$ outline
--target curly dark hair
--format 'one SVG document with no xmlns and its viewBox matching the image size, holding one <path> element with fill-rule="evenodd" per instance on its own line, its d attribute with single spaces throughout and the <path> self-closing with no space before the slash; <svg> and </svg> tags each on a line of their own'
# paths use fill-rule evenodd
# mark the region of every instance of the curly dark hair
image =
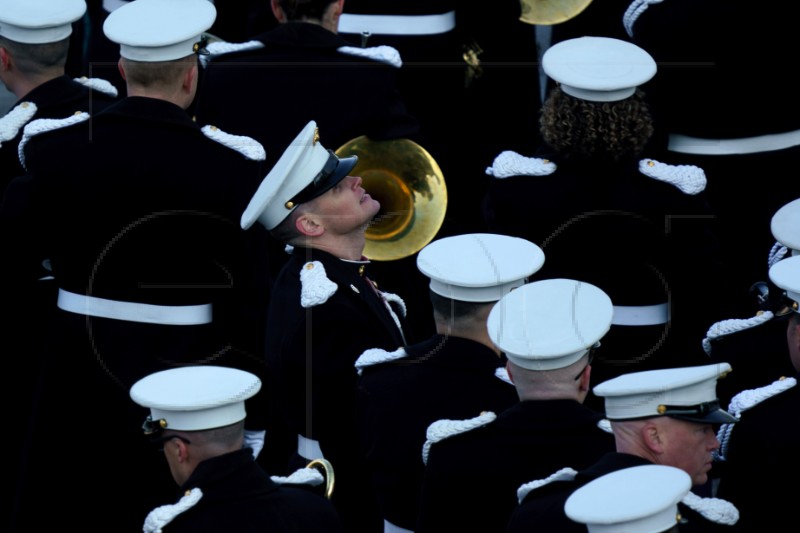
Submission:
<svg viewBox="0 0 800 533">
<path fill-rule="evenodd" d="M 615 160 L 639 156 L 654 132 L 653 119 L 644 98 L 644 93 L 637 88 L 633 96 L 620 101 L 608 102 L 596 102 L 579 99 L 568 95 L 558 88 L 551 91 L 542 108 L 540 120 L 540 130 L 544 141 L 551 147 L 566 157 L 575 159 L 600 158 Z"/>
</svg>

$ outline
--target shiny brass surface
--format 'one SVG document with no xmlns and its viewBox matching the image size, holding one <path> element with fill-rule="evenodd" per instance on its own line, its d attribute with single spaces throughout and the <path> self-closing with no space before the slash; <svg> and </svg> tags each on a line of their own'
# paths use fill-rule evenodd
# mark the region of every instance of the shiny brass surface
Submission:
<svg viewBox="0 0 800 533">
<path fill-rule="evenodd" d="M 364 189 L 381 204 L 381 209 L 366 230 L 366 243 L 364 254 L 367 258 L 377 261 L 390 261 L 400 259 L 416 253 L 433 239 L 443 223 L 447 205 L 447 191 L 443 175 L 438 164 L 428 152 L 418 144 L 408 139 L 375 141 L 362 136 L 349 141 L 335 151 L 339 157 L 358 155 L 358 164 L 349 174 L 362 177 Z"/>
<path fill-rule="evenodd" d="M 539 25 L 551 25 L 564 22 L 580 14 L 593 0 L 520 0 L 521 8 L 521 13 L 520 20 L 525 23 Z"/>
<path fill-rule="evenodd" d="M 327 460 L 323 458 L 319 458 L 308 463 L 307 468 L 312 468 L 317 470 L 322 474 L 325 479 L 325 490 L 324 494 L 325 498 L 330 499 L 333 493 L 335 482 L 335 473 L 332 464 Z"/>
</svg>

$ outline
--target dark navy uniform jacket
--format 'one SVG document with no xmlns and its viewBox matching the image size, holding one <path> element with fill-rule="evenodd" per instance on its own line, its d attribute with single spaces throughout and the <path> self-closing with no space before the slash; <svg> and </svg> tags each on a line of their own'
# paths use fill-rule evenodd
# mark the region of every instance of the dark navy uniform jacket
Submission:
<svg viewBox="0 0 800 533">
<path fill-rule="evenodd" d="M 309 120 L 315 120 L 319 126 L 322 143 L 334 150 L 355 137 L 366 135 L 376 141 L 416 136 L 418 127 L 415 119 L 409 115 L 396 88 L 397 68 L 373 59 L 342 53 L 338 49 L 352 44 L 343 38 L 315 24 L 289 21 L 255 37 L 264 46 L 253 50 L 229 53 L 214 57 L 204 71 L 196 106 L 197 121 L 203 124 L 213 124 L 225 130 L 253 137 L 263 144 L 267 152 L 267 167 L 272 166 L 295 136 Z"/>
<path fill-rule="evenodd" d="M 261 533 L 267 531 L 321 533 L 338 533 L 342 530 L 340 521 L 332 504 L 321 496 L 303 488 L 277 485 L 253 460 L 251 449 L 245 449 L 202 461 L 181 488 L 181 495 L 188 490 L 200 488 L 202 496 L 196 504 L 177 516 L 162 529 L 166 532 L 216 533 L 226 531 Z"/>
<path fill-rule="evenodd" d="M 496 371 L 503 368 L 504 360 L 488 347 L 475 341 L 453 336 L 436 335 L 429 340 L 406 348 L 407 358 L 364 368 L 359 381 L 359 423 L 368 463 L 384 517 L 395 525 L 414 530 L 424 470 L 422 451 L 428 425 L 440 419 L 463 419 L 475 416 L 482 411 L 501 412 L 519 401 L 513 384 L 496 376 Z"/>
<path fill-rule="evenodd" d="M 648 460 L 634 455 L 613 452 L 605 455 L 593 465 L 578 472 L 573 481 L 556 481 L 531 491 L 516 508 L 508 524 L 507 533 L 520 533 L 529 531 L 533 528 L 543 531 L 586 532 L 586 526 L 569 519 L 564 511 L 565 502 L 573 492 L 587 483 L 604 475 L 621 469 L 651 464 Z M 679 531 L 693 531 L 697 532 L 716 531 L 746 531 L 735 525 L 725 525 L 710 521 L 696 511 L 679 502 L 678 507 L 682 518 L 678 527 Z"/>
<path fill-rule="evenodd" d="M 566 161 L 545 146 L 540 149 L 538 160 L 556 165 L 543 175 L 513 175 L 504 178 L 490 177 L 486 214 L 491 231 L 525 238 L 540 245 L 549 258 L 537 276 L 577 279 L 597 285 L 609 295 L 615 306 L 637 307 L 669 304 L 670 320 L 646 325 L 624 325 L 616 317 L 596 356 L 593 378 L 597 383 L 629 371 L 700 364 L 707 360 L 700 345 L 708 327 L 720 314 L 715 296 L 725 288 L 719 285 L 719 253 L 714 224 L 703 192 L 687 193 L 671 183 L 644 174 L 640 169 L 661 168 L 647 165 L 648 158 L 615 162 L 605 160 Z M 590 394 L 588 405 L 602 411 L 602 403 Z"/>
<path fill-rule="evenodd" d="M 78 111 L 93 113 L 101 110 L 114 101 L 114 97 L 98 90 L 91 89 L 65 75 L 44 83 L 34 89 L 12 106 L 11 110 L 27 102 L 35 104 L 37 109 L 35 114 L 27 121 L 43 118 L 54 118 L 58 119 L 67 117 Z M 22 137 L 24 124 L 22 124 L 13 138 L 0 143 L 0 195 L 4 191 L 11 180 L 26 173 L 20 164 L 17 148 Z M 4 117 L 0 117 L 1 123 Z"/>
<path fill-rule="evenodd" d="M 274 417 L 272 431 L 289 433 L 289 442 L 297 443 L 297 434 L 318 441 L 323 455 L 333 464 L 337 481 L 332 500 L 342 514 L 345 528 L 371 530 L 370 516 L 379 521 L 358 441 L 356 418 L 356 389 L 357 375 L 354 363 L 365 349 L 377 347 L 391 351 L 404 344 L 404 338 L 385 302 L 368 279 L 365 265 L 341 260 L 325 251 L 296 247 L 275 282 L 270 303 L 266 346 L 270 408 Z M 314 301 L 307 307 L 301 306 L 302 272 L 321 277 L 325 277 L 336 285 L 334 293 Z M 404 323 L 401 312 L 396 309 L 395 314 L 400 324 Z"/>
<path fill-rule="evenodd" d="M 417 532 L 453 531 L 504 531 L 517 502 L 517 487 L 532 479 L 543 478 L 562 468 L 576 464 L 589 466 L 606 452 L 614 449 L 614 436 L 597 426 L 601 416 L 574 400 L 550 400 L 546 401 L 524 401 L 499 414 L 496 420 L 486 426 L 439 441 L 431 446 L 424 479 Z"/>
<path fill-rule="evenodd" d="M 129 400 L 129 387 L 144 375 L 180 364 L 216 364 L 243 368 L 264 378 L 263 347 L 264 302 L 270 288 L 259 271 L 266 233 L 241 231 L 239 217 L 262 178 L 261 163 L 208 138 L 181 107 L 162 100 L 132 96 L 119 101 L 88 121 L 33 136 L 24 147 L 29 174 L 13 182 L 16 232 L 7 244 L 16 248 L 35 241 L 37 258 L 49 260 L 58 287 L 73 294 L 127 303 L 166 306 L 212 304 L 211 323 L 182 325 L 97 317 L 57 309 L 53 329 L 43 332 L 45 350 L 41 355 L 37 414 L 31 425 L 29 457 L 41 457 L 53 434 L 68 434 L 75 430 L 75 414 L 98 422 L 105 437 L 115 442 L 115 454 L 128 453 L 113 474 L 102 466 L 111 459 L 110 447 L 92 447 L 78 439 L 67 439 L 62 445 L 65 460 L 52 463 L 30 459 L 32 470 L 25 479 L 28 484 L 57 475 L 70 479 L 81 474 L 91 488 L 95 511 L 87 516 L 119 531 L 138 525 L 146 512 L 161 500 L 157 480 L 164 477 L 162 459 L 142 447 L 141 424 L 148 412 Z M 56 502 L 66 517 L 80 514 L 88 496 L 68 491 Z M 107 487 L 122 479 L 140 496 L 123 504 Z M 260 429 L 256 403 L 248 407 L 252 429 Z M 3 278 L 13 288 L 20 280 Z M 109 513 L 111 522 L 103 521 L 103 513 Z"/>
<path fill-rule="evenodd" d="M 718 220 L 726 265 L 724 283 L 729 287 L 727 300 L 732 316 L 739 316 L 748 309 L 739 307 L 751 284 L 762 279 L 765 260 L 774 240 L 770 232 L 770 219 L 778 209 L 800 195 L 800 184 L 795 180 L 784 181 L 781 169 L 792 168 L 800 156 L 800 104 L 797 100 L 792 69 L 786 67 L 786 56 L 779 51 L 795 49 L 796 31 L 793 21 L 800 17 L 800 8 L 793 2 L 765 24 L 753 21 L 753 4 L 745 0 L 672 0 L 647 6 L 632 25 L 632 41 L 650 53 L 659 65 L 659 72 L 644 88 L 653 106 L 659 136 L 678 134 L 706 140 L 698 143 L 669 143 L 673 155 L 684 163 L 698 165 L 705 169 L 709 180 L 708 195 L 712 211 Z M 748 151 L 714 153 L 720 140 L 755 138 L 760 139 L 746 143 Z M 767 136 L 791 133 L 793 141 L 782 145 Z"/>
<path fill-rule="evenodd" d="M 743 531 L 780 531 L 793 522 L 792 507 L 797 504 L 793 492 L 786 489 L 785 483 L 800 477 L 800 466 L 790 458 L 800 442 L 800 430 L 795 422 L 797 418 L 797 410 L 800 406 L 800 387 L 796 386 L 771 397 L 741 413 L 741 420 L 735 424 L 732 430 L 719 487 L 718 496 L 732 502 L 740 511 L 740 525 Z M 800 375 L 794 374 L 794 379 L 800 379 Z"/>
</svg>

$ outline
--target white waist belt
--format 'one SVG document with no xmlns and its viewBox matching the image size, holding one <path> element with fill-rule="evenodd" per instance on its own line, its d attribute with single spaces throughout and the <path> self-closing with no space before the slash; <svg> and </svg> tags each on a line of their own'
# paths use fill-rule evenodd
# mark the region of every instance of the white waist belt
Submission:
<svg viewBox="0 0 800 533">
<path fill-rule="evenodd" d="M 387 520 L 384 520 L 384 533 L 414 533 L 414 531 L 403 528 L 392 523 Z"/>
<path fill-rule="evenodd" d="M 663 324 L 667 323 L 669 319 L 669 308 L 667 303 L 647 306 L 613 306 L 612 324 L 624 326 L 643 326 Z"/>
<path fill-rule="evenodd" d="M 130 0 L 103 0 L 102 4 L 105 11 L 109 13 L 113 12 L 113 11 L 122 6 L 128 4 Z"/>
<path fill-rule="evenodd" d="M 168 306 L 111 300 L 78 294 L 59 289 L 57 305 L 62 310 L 79 314 L 126 321 L 170 325 L 196 325 L 207 324 L 212 321 L 212 304 L 207 304 L 180 306 Z"/>
<path fill-rule="evenodd" d="M 309 460 L 312 460 L 324 458 L 320 448 L 319 441 L 307 438 L 298 434 L 298 438 L 297 453 L 302 457 Z"/>
<path fill-rule="evenodd" d="M 673 152 L 702 155 L 724 155 L 747 154 L 780 150 L 800 145 L 800 129 L 789 132 L 734 139 L 712 139 L 698 138 L 677 134 L 669 134 L 669 140 L 668 149 Z"/>
<path fill-rule="evenodd" d="M 366 32 L 373 34 L 400 35 L 428 35 L 445 33 L 454 29 L 456 21 L 454 10 L 446 13 L 429 15 L 376 15 L 354 14 L 342 14 L 339 19 L 338 32 L 343 33 L 359 34 Z"/>
</svg>

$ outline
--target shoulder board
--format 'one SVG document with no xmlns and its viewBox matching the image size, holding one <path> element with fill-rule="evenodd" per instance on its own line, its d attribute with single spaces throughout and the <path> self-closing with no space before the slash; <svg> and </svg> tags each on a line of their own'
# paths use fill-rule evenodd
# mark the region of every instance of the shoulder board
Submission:
<svg viewBox="0 0 800 533">
<path fill-rule="evenodd" d="M 203 496 L 201 489 L 197 488 L 193 488 L 187 492 L 176 504 L 170 504 L 161 506 L 151 511 L 147 516 L 144 522 L 143 529 L 144 533 L 161 533 L 163 527 L 170 523 L 176 517 L 196 505 Z"/>
<path fill-rule="evenodd" d="M 89 114 L 85 112 L 78 112 L 68 117 L 61 119 L 54 119 L 44 118 L 35 120 L 29 123 L 24 127 L 23 136 L 18 146 L 18 155 L 21 164 L 25 168 L 25 163 L 24 148 L 30 139 L 40 134 L 60 129 L 84 122 L 90 118 Z"/>
<path fill-rule="evenodd" d="M 285 484 L 298 485 L 306 485 L 317 486 L 322 484 L 325 480 L 323 475 L 317 470 L 313 468 L 304 467 L 297 470 L 288 476 L 284 477 L 278 476 L 271 476 L 271 480 L 276 483 L 281 485 Z"/>
<path fill-rule="evenodd" d="M 366 58 L 385 63 L 396 68 L 402 67 L 402 61 L 399 51 L 390 46 L 382 45 L 381 46 L 362 48 L 346 46 L 340 47 L 336 50 L 340 53 L 348 55 Z"/>
<path fill-rule="evenodd" d="M 674 186 L 684 193 L 690 195 L 698 194 L 704 190 L 707 182 L 704 171 L 700 168 L 692 165 L 671 165 L 659 162 L 652 159 L 642 159 L 639 163 L 639 171 L 646 176 L 661 181 L 668 183 Z"/>
<path fill-rule="evenodd" d="M 610 421 L 609 420 L 604 418 L 604 419 L 599 420 L 597 423 L 597 427 L 603 431 L 607 433 L 613 434 L 613 432 Z"/>
<path fill-rule="evenodd" d="M 22 102 L 12 109 L 0 119 L 0 147 L 2 147 L 2 143 L 12 140 L 18 135 L 20 130 L 34 117 L 38 109 L 36 105 L 32 102 Z"/>
<path fill-rule="evenodd" d="M 557 168 L 556 164 L 546 159 L 530 157 L 526 157 L 512 151 L 504 151 L 495 158 L 491 167 L 487 167 L 485 173 L 498 179 L 524 175 L 535 176 L 544 176 L 552 174 Z"/>
<path fill-rule="evenodd" d="M 338 285 L 330 280 L 327 276 L 325 269 L 321 262 L 317 261 L 304 263 L 300 273 L 301 289 L 301 307 L 308 308 L 325 303 L 337 290 Z"/>
<path fill-rule="evenodd" d="M 229 134 L 214 126 L 207 125 L 201 128 L 202 132 L 210 139 L 215 141 L 244 155 L 248 159 L 258 161 L 262 161 L 266 159 L 266 153 L 264 147 L 257 141 L 251 137 Z"/>
<path fill-rule="evenodd" d="M 495 369 L 495 377 L 509 384 L 513 385 L 513 382 L 510 377 L 506 368 L 504 367 L 499 367 Z"/>
<path fill-rule="evenodd" d="M 796 378 L 789 378 L 783 377 L 771 384 L 763 387 L 743 391 L 733 396 L 727 409 L 730 414 L 740 418 L 741 414 L 754 407 L 764 401 L 796 386 L 797 382 Z M 727 423 L 721 425 L 717 433 L 717 438 L 720 443 L 719 448 L 712 454 L 716 460 L 727 461 L 727 452 L 733 431 L 736 427 L 736 423 Z"/>
<path fill-rule="evenodd" d="M 698 513 L 711 522 L 730 526 L 735 525 L 739 518 L 739 510 L 730 502 L 718 498 L 702 497 L 690 492 L 680 501 L 686 506 Z"/>
<path fill-rule="evenodd" d="M 578 471 L 568 467 L 559 470 L 546 478 L 538 480 L 531 481 L 520 486 L 517 490 L 518 503 L 521 503 L 530 492 L 541 487 L 557 481 L 573 481 Z"/>
<path fill-rule="evenodd" d="M 402 346 L 396 350 L 392 352 L 377 348 L 372 348 L 363 352 L 355 362 L 355 366 L 359 375 L 361 374 L 363 369 L 367 367 L 398 360 L 407 357 L 408 355 Z"/>
<path fill-rule="evenodd" d="M 660 3 L 664 0 L 634 0 L 629 6 L 623 16 L 623 25 L 629 37 L 633 38 L 633 27 L 636 21 L 643 12 L 646 11 L 650 4 L 655 4 Z"/>
<path fill-rule="evenodd" d="M 785 258 L 789 251 L 788 247 L 777 241 L 776 241 L 769 253 L 767 263 L 769 268 L 770 268 L 779 261 Z"/>
<path fill-rule="evenodd" d="M 445 419 L 434 422 L 429 425 L 426 434 L 426 441 L 423 446 L 423 463 L 427 464 L 430 447 L 435 443 L 453 436 L 467 432 L 487 425 L 496 419 L 496 414 L 487 410 L 474 418 L 462 420 L 455 420 Z"/>
<path fill-rule="evenodd" d="M 752 408 L 766 400 L 796 386 L 797 382 L 796 378 L 790 377 L 783 377 L 768 385 L 759 388 L 742 391 L 735 395 L 731 400 L 728 409 L 728 411 L 738 417 L 742 413 Z"/>
<path fill-rule="evenodd" d="M 93 90 L 106 94 L 113 97 L 118 97 L 118 90 L 109 81 L 99 78 L 78 77 L 73 79 L 78 83 Z"/>
<path fill-rule="evenodd" d="M 232 53 L 259 49 L 265 46 L 261 41 L 256 40 L 253 40 L 241 43 L 233 43 L 221 41 L 216 41 L 211 43 L 206 46 L 207 54 L 201 54 L 200 57 L 201 63 L 204 67 L 213 59 L 219 56 Z"/>
<path fill-rule="evenodd" d="M 702 341 L 703 348 L 709 356 L 712 351 L 711 341 L 730 334 L 753 328 L 759 326 L 772 319 L 774 315 L 771 311 L 765 311 L 755 316 L 747 319 L 727 319 L 714 323 L 708 330 L 705 337 Z"/>
</svg>

